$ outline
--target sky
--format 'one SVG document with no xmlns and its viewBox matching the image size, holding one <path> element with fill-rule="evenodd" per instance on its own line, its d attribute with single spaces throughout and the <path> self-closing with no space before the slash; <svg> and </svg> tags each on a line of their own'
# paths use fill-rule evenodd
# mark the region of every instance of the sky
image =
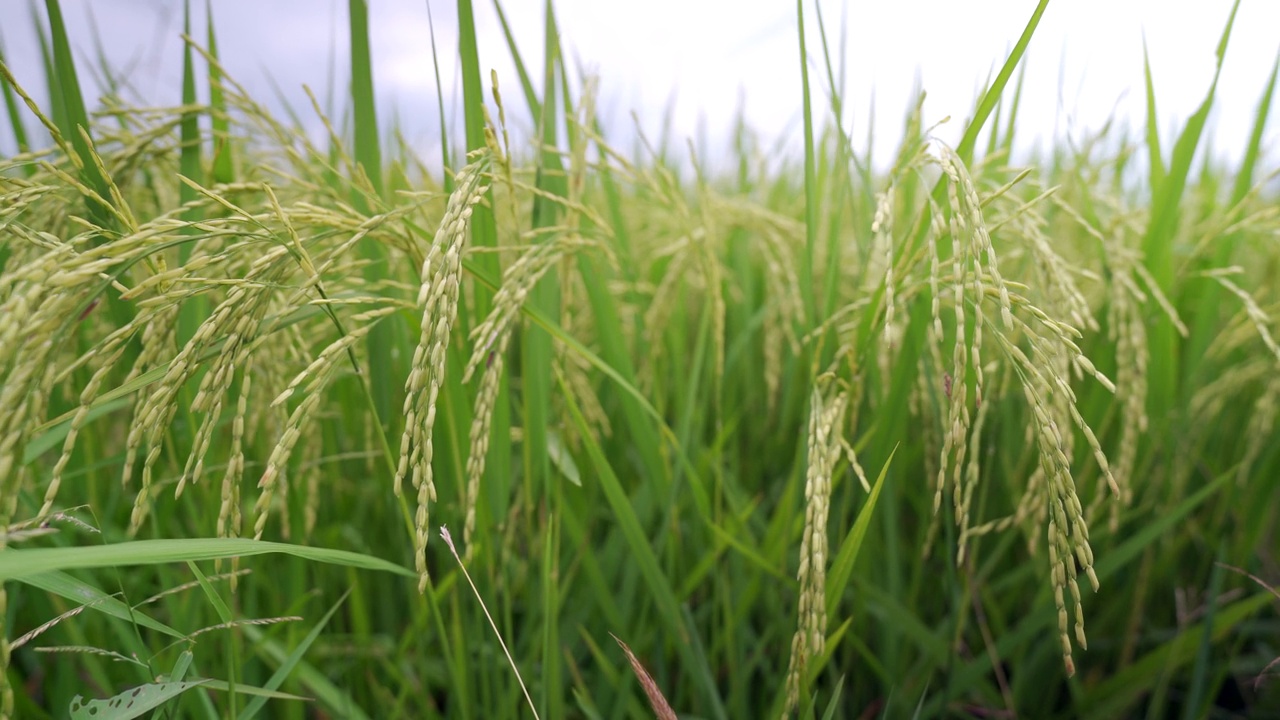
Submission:
<svg viewBox="0 0 1280 720">
<path fill-rule="evenodd" d="M 795 3 L 764 0 L 554 0 L 555 13 L 570 66 L 599 78 L 599 113 L 613 142 L 628 149 L 638 126 L 651 140 L 660 137 L 668 108 L 674 147 L 701 138 L 711 153 L 725 152 L 740 108 L 765 145 L 797 158 L 802 144 L 800 61 Z M 1022 151 L 1082 137 L 1114 116 L 1138 134 L 1145 123 L 1144 44 L 1151 62 L 1160 128 L 1167 139 L 1201 103 L 1213 75 L 1215 48 L 1231 11 L 1232 0 L 1055 0 L 1045 12 L 1029 50 L 1018 124 Z M 951 117 L 934 135 L 956 144 L 982 84 L 996 73 L 1036 6 L 1030 0 L 819 1 L 833 54 L 832 62 L 843 67 L 844 128 L 862 147 L 872 126 L 877 163 L 888 161 L 899 139 L 904 112 L 921 86 L 929 93 L 924 108 L 927 125 Z M 324 101 L 329 87 L 345 88 L 348 51 L 345 2 L 338 0 L 214 0 L 212 9 L 222 62 L 255 99 L 282 115 L 286 103 L 298 110 L 310 134 L 321 133 L 301 86 L 310 85 Z M 440 162 L 429 4 L 449 124 L 461 127 L 456 4 L 434 0 L 369 0 L 375 84 L 381 122 L 395 122 L 425 160 Z M 177 104 L 180 96 L 182 4 L 176 0 L 61 0 L 89 103 L 97 99 L 100 68 L 93 29 L 96 24 L 108 65 L 126 79 L 136 101 L 150 105 Z M 1242 0 L 1220 80 L 1209 139 L 1216 156 L 1240 157 L 1259 100 L 1280 50 L 1280 1 Z M 0 47 L 17 78 L 42 104 L 47 100 L 31 3 L 0 0 Z M 517 78 L 493 3 L 479 2 L 476 11 L 482 68 L 497 70 L 517 137 L 532 124 L 520 98 Z M 545 4 L 537 0 L 505 0 L 504 7 L 526 66 L 541 67 Z M 810 72 L 818 108 L 826 108 L 826 77 L 814 0 L 804 0 Z M 194 0 L 193 36 L 205 39 L 204 3 Z M 8 122 L 0 122 L 0 153 L 15 149 Z M 1280 138 L 1280 121 L 1273 121 L 1265 140 L 1273 158 Z M 842 32 L 847 50 L 842 64 L 838 52 Z"/>
</svg>

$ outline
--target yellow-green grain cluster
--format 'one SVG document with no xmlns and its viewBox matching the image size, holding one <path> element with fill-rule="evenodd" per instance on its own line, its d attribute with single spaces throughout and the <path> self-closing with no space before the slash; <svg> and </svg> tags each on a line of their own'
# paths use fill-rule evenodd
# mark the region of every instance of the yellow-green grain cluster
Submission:
<svg viewBox="0 0 1280 720">
<path fill-rule="evenodd" d="M 404 427 L 394 485 L 395 492 L 399 494 L 405 477 L 410 475 L 417 497 L 415 553 L 420 591 L 425 591 L 427 581 L 426 546 L 430 532 L 429 519 L 430 504 L 436 500 L 432 466 L 434 430 L 439 392 L 445 380 L 445 353 L 457 312 L 462 256 L 468 235 L 468 226 L 475 204 L 481 200 L 486 189 L 482 176 L 490 161 L 487 152 L 481 152 L 456 175 L 456 186 L 432 244 L 423 261 L 417 307 L 421 313 L 419 342 L 416 346 L 407 383 L 404 410 Z"/>
<path fill-rule="evenodd" d="M 805 503 L 805 518 L 800 551 L 800 561 L 797 577 L 800 587 L 797 628 L 793 636 L 786 682 L 786 703 L 782 717 L 789 717 L 799 701 L 809 663 L 824 652 L 828 612 L 825 599 L 828 548 L 827 527 L 830 509 L 832 477 L 842 451 L 841 436 L 848 397 L 847 393 L 835 388 L 827 397 L 819 386 L 811 394 L 807 448 L 808 464 L 804 489 Z"/>
<path fill-rule="evenodd" d="M 475 42 L 460 44 L 464 90 L 456 117 L 442 99 L 440 159 L 422 160 L 420 138 L 378 135 L 353 24 L 354 124 L 326 118 L 319 101 L 282 123 L 225 74 L 214 53 L 193 48 L 215 92 L 206 103 L 188 87 L 180 107 L 132 108 L 113 95 L 82 122 L 69 95 L 45 115 L 1 63 L 4 122 L 34 116 L 49 147 L 0 161 L 0 720 L 31 709 L 57 716 L 89 677 L 92 691 L 195 668 L 238 688 L 270 685 L 278 650 L 302 637 L 256 626 L 334 606 L 294 676 L 326 715 L 512 717 L 519 669 L 530 711 L 544 717 L 645 713 L 723 718 L 790 715 L 811 704 L 836 716 L 1076 715 L 1129 715 L 1145 707 L 1209 707 L 1214 666 L 1240 668 L 1271 646 L 1265 623 L 1252 623 L 1270 598 L 1217 580 L 1214 555 L 1245 565 L 1269 539 L 1280 404 L 1275 177 L 1259 171 L 1273 79 L 1237 179 L 1197 145 L 1195 117 L 1173 143 L 1150 124 L 1141 143 L 1111 127 L 1033 156 L 1021 151 L 1013 61 L 993 78 L 953 150 L 922 124 L 924 95 L 908 111 L 902 145 L 889 165 L 856 147 L 840 97 L 807 108 L 804 165 L 736 127 L 728 166 L 717 145 L 637 133 L 633 153 L 610 144 L 614 123 L 596 119 L 596 81 L 579 81 L 548 11 L 544 71 L 481 87 Z M 38 545 L 71 565 L 106 556 L 125 570 L 73 567 L 67 575 L 9 576 Z M 222 558 L 233 572 L 202 577 L 205 547 L 278 549 L 287 553 Z M 1203 576 L 1211 615 L 1160 604 Z M 438 529 L 460 564 L 428 570 L 428 537 Z M 219 712 L 238 713 L 263 699 L 196 690 Z M 194 565 L 152 563 L 156 547 L 192 552 Z M 1151 663 L 1171 645 L 1203 648 L 1177 662 Z M 70 663 L 40 663 L 38 643 L 75 655 Z M 219 657 L 244 645 L 262 656 L 249 663 Z M 1086 581 L 1103 612 L 1082 613 Z M 236 595 L 225 603 L 208 586 L 226 580 Z M 463 528 L 460 555 L 442 523 Z M 48 86 L 71 89 L 63 67 Z M 314 571 L 302 556 L 338 563 Z"/>
</svg>

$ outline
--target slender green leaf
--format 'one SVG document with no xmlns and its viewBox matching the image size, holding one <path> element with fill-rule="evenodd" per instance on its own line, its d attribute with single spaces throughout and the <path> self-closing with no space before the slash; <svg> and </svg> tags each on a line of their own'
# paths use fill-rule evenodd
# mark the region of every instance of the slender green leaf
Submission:
<svg viewBox="0 0 1280 720">
<path fill-rule="evenodd" d="M 321 618 L 295 648 L 280 662 L 278 667 L 261 689 L 268 691 L 274 691 L 278 689 L 302 661 L 303 657 L 344 602 L 352 594 L 349 589 Z M 266 700 L 270 698 L 265 695 L 259 695 L 254 697 L 238 715 L 238 720 L 249 720 L 257 715 L 265 706 Z"/>
<path fill-rule="evenodd" d="M 898 449 L 896 446 L 890 453 L 874 483 L 865 503 L 861 509 L 840 546 L 828 572 L 825 603 L 829 611 L 837 607 L 846 590 L 877 504 L 891 462 Z"/>
<path fill-rule="evenodd" d="M 1150 219 L 1143 240 L 1142 250 L 1146 268 L 1161 290 L 1167 295 L 1173 294 L 1175 274 L 1175 247 L 1178 219 L 1182 211 L 1181 202 L 1195 155 L 1213 103 L 1227 44 L 1239 5 L 1236 0 L 1218 45 L 1213 79 L 1202 103 L 1189 119 L 1174 146 L 1168 168 L 1158 184 L 1154 184 Z M 1166 418 L 1174 401 L 1179 395 L 1178 387 L 1180 350 L 1172 320 L 1162 314 L 1149 333 L 1150 356 L 1158 361 L 1149 365 L 1149 413 L 1156 418 Z"/>
<path fill-rule="evenodd" d="M 94 159 L 95 151 L 86 136 L 91 130 L 59 0 L 45 0 L 49 20 L 54 74 L 56 78 L 56 91 L 52 100 L 54 105 L 61 108 L 62 124 L 59 128 L 63 138 L 73 148 L 79 159 L 79 171 L 82 181 L 102 199 L 111 198 L 107 180 Z M 113 228 L 115 223 L 109 210 L 97 199 L 87 196 L 85 200 L 90 219 L 100 227 Z"/>
<path fill-rule="evenodd" d="M 0 90 L 3 94 L 6 111 L 9 121 L 10 130 L 13 134 L 18 152 L 24 153 L 30 150 L 30 146 L 25 126 L 13 87 L 7 82 L 0 82 Z M 7 64 L 2 43 L 0 43 L 0 64 Z M 34 168 L 27 167 L 27 172 L 28 177 L 34 172 Z M 0 267 L 4 267 L 1 262 Z"/>
<path fill-rule="evenodd" d="M 815 285 L 814 266 L 818 239 L 820 195 L 816 171 L 814 125 L 808 69 L 808 53 L 806 45 L 803 0 L 797 0 L 796 6 L 800 61 L 804 142 L 805 247 L 800 266 L 800 291 L 806 310 L 806 319 L 810 327 L 818 327 L 824 319 L 818 316 L 817 294 L 818 290 Z"/>
<path fill-rule="evenodd" d="M 213 144 L 211 176 L 214 183 L 231 183 L 234 178 L 234 154 L 221 68 L 219 64 L 219 56 L 212 10 L 212 0 L 206 0 L 207 50 L 213 62 L 208 63 L 209 103 Z"/>
<path fill-rule="evenodd" d="M 368 178 L 376 194 L 382 194 L 383 173 L 376 107 L 373 87 L 367 0 L 348 0 L 351 53 L 351 73 L 355 142 L 355 159 Z"/>
<path fill-rule="evenodd" d="M 1221 642 L 1242 623 L 1268 605 L 1273 599 L 1263 592 L 1219 608 L 1212 620 L 1208 618 L 1196 623 L 1144 655 L 1133 664 L 1109 677 L 1093 693 L 1086 712 L 1092 717 L 1108 717 L 1123 716 L 1149 688 L 1148 679 L 1194 661 L 1199 645 L 1194 638 L 1206 632 L 1214 642 Z"/>
<path fill-rule="evenodd" d="M 1050 0 L 1039 0 L 1020 36 L 1005 61 L 995 79 L 987 89 L 977 107 L 974 116 L 967 127 L 956 152 L 966 164 L 972 163 L 974 150 L 980 133 L 991 113 L 999 102 L 1010 77 L 1023 58 L 1041 18 Z"/>
<path fill-rule="evenodd" d="M 48 571 L 22 578 L 22 582 L 34 587 L 84 605 L 90 609 L 164 634 L 177 639 L 186 638 L 183 633 L 129 606 L 115 597 L 62 571 Z"/>
<path fill-rule="evenodd" d="M 704 680 L 700 687 L 706 704 L 713 717 L 722 718 L 727 717 L 715 686 L 708 686 L 704 679 L 713 677 L 708 668 L 699 667 L 699 657 L 693 646 L 689 628 L 685 625 L 680 607 L 667 577 L 662 573 L 657 558 L 628 498 L 603 451 L 593 438 L 590 429 L 562 377 L 556 374 L 571 416 L 579 432 L 612 512 L 630 550 L 631 560 L 638 568 L 646 583 L 650 597 L 656 605 L 664 628 L 686 663 L 686 671 Z"/>
<path fill-rule="evenodd" d="M 1145 137 L 1148 151 L 1149 181 L 1152 188 L 1158 188 L 1163 184 L 1166 172 L 1160 138 L 1152 69 L 1150 64 L 1145 37 L 1143 43 L 1143 51 L 1146 109 L 1146 132 Z"/>
<path fill-rule="evenodd" d="M 237 538 L 200 538 L 193 539 L 143 540 L 88 547 L 47 548 L 23 550 L 10 549 L 0 554 L 0 581 L 23 580 L 48 572 L 61 570 L 132 566 L 246 557 L 272 553 L 286 554 L 312 561 L 394 573 L 407 577 L 416 577 L 415 572 L 381 559 L 349 551 Z"/>
</svg>

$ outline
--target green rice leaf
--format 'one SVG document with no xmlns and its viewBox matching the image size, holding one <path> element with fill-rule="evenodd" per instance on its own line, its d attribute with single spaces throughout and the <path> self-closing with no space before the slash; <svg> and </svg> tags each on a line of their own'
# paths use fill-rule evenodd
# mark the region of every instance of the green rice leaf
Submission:
<svg viewBox="0 0 1280 720">
<path fill-rule="evenodd" d="M 134 566 L 243 557 L 277 553 L 312 561 L 393 573 L 408 577 L 417 577 L 412 571 L 378 558 L 349 551 L 237 538 L 199 538 L 191 539 L 143 540 L 88 547 L 46 548 L 24 550 L 10 549 L 0 554 L 0 581 L 23 580 L 48 572 L 63 570 Z"/>
</svg>

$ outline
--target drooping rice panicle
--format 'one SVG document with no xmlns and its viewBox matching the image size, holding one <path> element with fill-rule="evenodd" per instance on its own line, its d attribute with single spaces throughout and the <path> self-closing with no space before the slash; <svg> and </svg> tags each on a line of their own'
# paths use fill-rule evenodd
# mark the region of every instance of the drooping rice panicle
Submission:
<svg viewBox="0 0 1280 720">
<path fill-rule="evenodd" d="M 405 563 L 408 544 L 429 597 L 397 596 L 398 578 L 359 567 L 298 576 L 300 558 L 262 557 L 289 573 L 176 580 L 138 595 L 136 584 L 154 575 L 73 569 L 79 610 L 24 577 L 0 587 L 0 717 L 66 707 L 87 676 L 95 690 L 117 674 L 109 665 L 127 661 L 152 681 L 171 671 L 162 662 L 190 651 L 202 668 L 229 668 L 228 685 L 244 686 L 235 664 L 217 662 L 222 642 L 187 642 L 209 630 L 235 630 L 261 649 L 254 622 L 238 615 L 291 616 L 304 591 L 335 598 L 349 590 L 336 625 L 320 623 L 315 670 L 339 679 L 338 693 L 317 696 L 318 712 L 510 716 L 515 685 L 493 669 L 503 637 L 517 638 L 507 662 L 537 670 L 526 699 L 543 718 L 674 707 L 707 718 L 758 715 L 829 703 L 831 714 L 1123 714 L 1191 687 L 1200 709 L 1232 679 L 1197 680 L 1201 661 L 1147 671 L 1142 639 L 1193 630 L 1211 599 L 1236 648 L 1266 648 L 1265 624 L 1250 623 L 1265 599 L 1226 585 L 1211 594 L 1187 586 L 1187 572 L 1209 571 L 1205 540 L 1236 553 L 1266 538 L 1270 505 L 1263 479 L 1276 472 L 1280 298 L 1273 286 L 1279 171 L 1264 168 L 1269 128 L 1260 117 L 1245 155 L 1226 166 L 1218 149 L 1188 154 L 1189 131 L 1169 151 L 1151 125 L 1144 143 L 1116 124 L 1095 132 L 1077 124 L 1068 139 L 1028 152 L 1019 95 L 993 78 L 953 151 L 923 127 L 923 92 L 910 106 L 898 152 L 863 153 L 848 128 L 852 117 L 828 48 L 805 54 L 828 72 L 803 173 L 785 144 L 770 145 L 742 114 L 729 136 L 684 143 L 675 124 L 654 142 L 640 119 L 632 153 L 616 142 L 616 122 L 596 115 L 597 91 L 559 45 L 557 18 L 548 13 L 544 73 L 485 86 L 462 43 L 463 104 L 456 117 L 441 100 L 438 142 L 403 127 L 356 148 L 341 96 L 280 120 L 226 74 L 217 53 L 186 41 L 210 71 L 176 106 L 131 107 L 129 83 L 113 68 L 94 68 L 106 94 L 83 122 L 43 111 L 0 65 L 0 136 L 16 136 L 35 117 L 43 138 L 0 158 L 0 557 L 8 573 L 28 550 L 74 564 L 96 556 L 62 554 L 86 528 L 66 520 L 68 504 L 85 502 L 109 547 L 131 530 L 138 540 L 284 540 L 300 554 Z M 427 578 L 429 531 L 463 522 L 463 571 Z M 121 651 L 91 646 L 122 608 L 145 630 Z M 80 633 L 72 663 L 39 663 L 35 640 Z M 497 600 L 494 632 L 475 603 L 457 602 L 463 572 Z M 389 416 L 363 367 L 405 375 Z M 1117 611 L 1090 613 L 1087 653 L 1081 576 Z M 230 581 L 237 595 L 223 610 L 199 601 L 209 581 Z M 608 659 L 600 639 L 620 636 L 638 683 Z M 458 119 L 485 151 L 457 164 Z M 391 694 L 364 681 L 386 667 L 412 691 Z M 1062 664 L 1063 672 L 1011 683 L 1007 671 Z M 929 680 L 975 660 L 941 692 Z M 773 652 L 779 638 L 792 638 L 788 664 Z M 779 568 L 799 552 L 794 586 Z M 818 318 L 805 311 L 805 297 L 822 298 Z M 151 619 L 177 630 L 175 649 Z M 1175 614 L 1159 612 L 1158 598 L 1173 595 Z"/>
<path fill-rule="evenodd" d="M 482 182 L 489 160 L 487 152 L 480 152 L 455 176 L 456 187 L 422 267 L 422 285 L 418 295 L 418 306 L 421 313 L 420 338 L 414 352 L 404 405 L 405 427 L 400 446 L 400 455 L 393 487 L 398 495 L 405 476 L 410 476 L 416 491 L 417 507 L 415 518 L 415 560 L 420 579 L 419 590 L 425 591 L 427 582 L 426 547 L 430 532 L 429 507 L 436 498 L 432 466 L 436 401 L 445 376 L 445 352 L 457 310 L 462 254 L 464 250 L 473 206 L 481 200 L 486 189 Z"/>
<path fill-rule="evenodd" d="M 797 628 L 792 640 L 791 653 L 786 679 L 786 699 L 782 717 L 789 717 L 798 703 L 808 664 L 823 652 L 826 638 L 827 610 L 825 597 L 828 545 L 826 525 L 830 508 L 832 475 L 842 451 L 841 437 L 848 394 L 836 388 L 827 399 L 821 387 L 815 387 L 811 395 L 808 438 L 808 464 L 804 489 L 805 501 L 805 518 L 797 577 L 800 587 Z"/>
</svg>

